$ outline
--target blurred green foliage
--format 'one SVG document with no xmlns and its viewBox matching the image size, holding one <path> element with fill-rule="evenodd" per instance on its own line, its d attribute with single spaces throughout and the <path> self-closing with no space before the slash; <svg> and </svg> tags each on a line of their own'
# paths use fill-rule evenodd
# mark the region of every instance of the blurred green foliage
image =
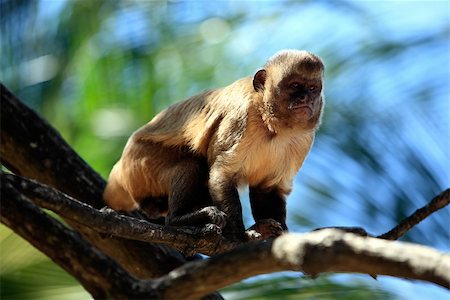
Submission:
<svg viewBox="0 0 450 300">
<path fill-rule="evenodd" d="M 9 229 L 2 225 L 0 229 L 0 299 L 34 299 L 51 300 L 88 299 L 90 295 L 83 289 L 78 284 L 76 280 L 58 266 L 50 261 L 49 258 L 31 246 L 25 241 L 17 236 Z"/>
<path fill-rule="evenodd" d="M 331 299 L 335 299 L 356 300 L 360 299 L 383 300 L 394 299 L 394 296 L 387 292 L 380 289 L 376 289 L 365 284 L 355 281 L 350 284 L 339 284 L 324 278 L 317 279 L 294 277 L 285 275 L 277 278 L 263 278 L 256 281 L 240 283 L 228 288 L 226 288 L 221 291 L 226 299 L 230 298 L 251 300 L 262 299 L 320 299 L 324 300 Z"/>
<path fill-rule="evenodd" d="M 288 225 L 292 231 L 307 231 L 315 227 L 334 225 L 361 226 L 376 234 L 386 231 L 449 185 L 449 90 L 450 16 L 447 3 L 436 1 L 431 5 L 421 2 L 377 2 L 376 6 L 362 2 L 340 1 L 225 2 L 181 1 L 34 1 L 0 0 L 0 80 L 49 121 L 90 165 L 105 177 L 119 157 L 128 136 L 166 106 L 203 90 L 223 86 L 243 76 L 251 75 L 273 53 L 284 48 L 308 49 L 320 55 L 327 66 L 325 90 L 327 102 L 323 124 L 311 153 L 297 178 L 288 206 Z M 0 230 L 0 286 L 2 299 L 87 298 L 86 294 L 71 277 L 2 226 Z M 348 280 L 344 283 L 334 278 L 308 282 L 274 276 L 232 286 L 224 290 L 228 298 L 273 299 L 386 299 L 391 292 L 404 299 L 423 299 L 423 295 L 442 295 L 438 288 L 428 285 L 416 284 L 407 292 L 399 288 L 381 292 L 382 286 L 370 281 Z M 449 211 L 445 209 L 422 223 L 406 236 L 407 240 L 449 250 Z M 248 206 L 244 202 L 245 216 L 249 218 Z"/>
</svg>

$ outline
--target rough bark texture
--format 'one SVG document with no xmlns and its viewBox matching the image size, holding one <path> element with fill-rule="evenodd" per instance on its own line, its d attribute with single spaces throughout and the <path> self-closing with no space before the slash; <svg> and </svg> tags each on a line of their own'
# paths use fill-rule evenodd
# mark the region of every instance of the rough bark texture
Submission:
<svg viewBox="0 0 450 300">
<path fill-rule="evenodd" d="M 8 226 L 38 249 L 48 255 L 55 262 L 80 281 L 87 291 L 95 298 L 108 298 L 114 293 L 116 297 L 126 296 L 116 291 L 121 288 L 116 284 L 124 281 L 130 277 L 119 265 L 104 255 L 82 239 L 77 233 L 65 227 L 59 222 L 50 217 L 34 205 L 23 195 L 17 190 L 2 176 L 2 188 L 1 221 Z M 102 274 L 104 270 L 110 270 L 114 272 L 107 272 L 106 276 Z M 119 282 L 114 278 L 120 277 Z M 115 292 L 111 292 L 114 287 Z"/>
<path fill-rule="evenodd" d="M 150 223 L 146 220 L 138 219 L 128 216 L 121 215 L 110 209 L 104 209 L 98 210 L 63 193 L 46 185 L 21 177 L 11 174 L 2 174 L 2 182 L 7 189 L 10 186 L 18 190 L 41 208 L 49 209 L 68 220 L 82 226 L 87 227 L 99 233 L 103 233 L 103 239 L 109 239 L 113 237 L 120 237 L 145 242 L 152 242 L 164 244 L 179 250 L 189 256 L 199 253 L 211 255 L 230 250 L 237 245 L 224 239 L 221 234 L 220 228 L 212 224 L 204 227 L 173 227 Z"/>
<path fill-rule="evenodd" d="M 355 272 L 394 276 L 429 281 L 450 289 L 450 256 L 427 247 L 386 240 L 396 239 L 429 215 L 450 203 L 448 189 L 436 197 L 425 207 L 420 209 L 391 231 L 376 238 L 368 236 L 362 228 L 324 229 L 303 235 L 286 234 L 274 240 L 237 245 L 224 240 L 218 227 L 212 226 L 201 228 L 174 228 L 162 226 L 102 209 L 103 205 L 101 196 L 105 183 L 70 147 L 54 129 L 1 85 L 1 134 L 0 153 L 2 163 L 17 175 L 1 173 L 1 193 L 0 220 L 48 256 L 76 278 L 94 298 L 143 299 L 196 299 L 202 297 L 210 299 L 222 299 L 215 290 L 257 274 L 288 270 L 300 271 L 314 275 L 325 272 Z M 210 259 L 187 262 L 184 256 L 174 249 L 190 254 L 200 252 L 214 255 Z M 71 228 L 64 225 L 44 212 L 43 208 L 51 210 L 64 218 Z"/>
</svg>

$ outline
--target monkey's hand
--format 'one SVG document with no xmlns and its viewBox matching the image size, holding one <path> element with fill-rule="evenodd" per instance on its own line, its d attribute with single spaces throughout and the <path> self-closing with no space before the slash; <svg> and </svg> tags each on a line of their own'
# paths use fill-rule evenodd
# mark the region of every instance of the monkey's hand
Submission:
<svg viewBox="0 0 450 300">
<path fill-rule="evenodd" d="M 222 229 L 225 227 L 226 223 L 226 214 L 218 209 L 217 207 L 213 206 L 203 207 L 199 212 L 200 214 L 204 214 L 211 222 L 211 223 L 216 225 L 220 227 Z"/>
<path fill-rule="evenodd" d="M 280 223 L 272 219 L 263 219 L 258 221 L 252 226 L 246 230 L 246 235 L 249 240 L 263 240 L 280 236 L 283 232 L 283 229 Z"/>
</svg>

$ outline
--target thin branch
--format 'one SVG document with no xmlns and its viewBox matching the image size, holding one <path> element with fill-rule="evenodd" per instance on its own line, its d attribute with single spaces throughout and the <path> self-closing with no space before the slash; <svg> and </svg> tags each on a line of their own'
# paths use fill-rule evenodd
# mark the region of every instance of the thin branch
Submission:
<svg viewBox="0 0 450 300">
<path fill-rule="evenodd" d="M 112 210 L 98 210 L 50 187 L 44 185 L 34 181 L 10 174 L 2 174 L 2 181 L 10 183 L 20 190 L 39 206 L 53 211 L 66 219 L 74 221 L 95 231 L 124 238 L 146 242 L 161 243 L 177 249 L 183 252 L 187 255 L 192 255 L 196 253 L 202 253 L 208 255 L 226 251 L 233 248 L 237 245 L 222 238 L 220 229 L 216 226 L 209 226 L 200 228 L 196 227 L 173 227 L 154 224 L 147 221 L 121 215 Z"/>
<path fill-rule="evenodd" d="M 432 199 L 428 204 L 421 208 L 416 210 L 413 214 L 406 218 L 391 230 L 383 234 L 378 236 L 378 238 L 390 240 L 396 240 L 403 236 L 406 232 L 436 211 L 445 207 L 450 203 L 450 189 L 447 189 Z"/>
</svg>

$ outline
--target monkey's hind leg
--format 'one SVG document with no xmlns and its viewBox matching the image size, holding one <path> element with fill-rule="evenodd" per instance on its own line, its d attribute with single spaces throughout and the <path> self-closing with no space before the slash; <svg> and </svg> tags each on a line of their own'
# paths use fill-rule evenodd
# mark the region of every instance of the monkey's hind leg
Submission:
<svg viewBox="0 0 450 300">
<path fill-rule="evenodd" d="M 139 208 L 139 206 L 134 200 L 128 192 L 111 176 L 108 182 L 103 194 L 103 198 L 107 205 L 113 209 L 117 211 L 125 211 L 129 212 L 135 210 Z"/>
<path fill-rule="evenodd" d="M 212 202 L 206 182 L 207 180 L 207 168 L 206 163 L 202 159 L 192 158 L 182 160 L 174 167 L 169 196 L 169 212 L 166 219 L 166 225 L 183 226 L 195 226 L 204 225 L 210 223 L 217 225 L 221 228 L 225 227 L 226 221 L 226 215 L 216 207 L 212 206 Z"/>
</svg>

